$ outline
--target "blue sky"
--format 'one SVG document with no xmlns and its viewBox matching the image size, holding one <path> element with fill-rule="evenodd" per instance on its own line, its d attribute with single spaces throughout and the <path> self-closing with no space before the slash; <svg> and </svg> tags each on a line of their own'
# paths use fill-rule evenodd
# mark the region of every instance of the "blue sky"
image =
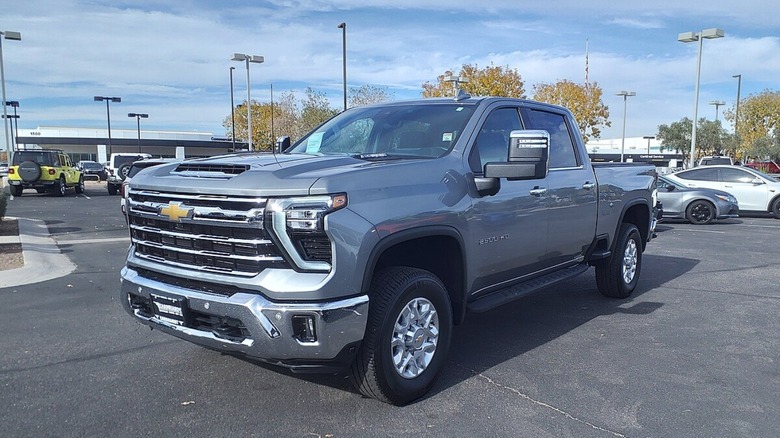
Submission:
<svg viewBox="0 0 780 438">
<path fill-rule="evenodd" d="M 396 99 L 419 98 L 422 83 L 463 64 L 500 65 L 518 69 L 530 97 L 534 84 L 567 79 L 580 83 L 584 81 L 586 39 L 589 43 L 589 79 L 602 87 L 613 127 L 603 130 L 602 138 L 621 137 L 623 100 L 614 94 L 623 89 L 636 92 L 628 101 L 626 136 L 656 135 L 658 125 L 693 116 L 697 43 L 678 43 L 678 33 L 716 27 L 724 29 L 726 38 L 704 41 L 699 117 L 715 118 L 713 99 L 727 102 L 720 112 L 733 107 L 738 87 L 734 74 L 742 74 L 742 97 L 768 89 L 780 90 L 780 3 L 775 0 L 683 2 L 677 0 L 631 1 L 607 0 L 539 2 L 512 0 L 450 0 L 446 2 L 428 0 L 310 1 L 302 0 L 240 1 L 181 0 L 176 1 L 30 0 L 4 3 L 0 17 L 0 30 L 20 31 L 23 41 L 3 41 L 7 99 L 20 101 L 20 129 L 47 126 L 105 128 L 105 104 L 92 101 L 94 95 L 121 96 L 122 102 L 111 106 L 112 129 L 135 129 L 135 120 L 126 116 L 130 111 L 150 114 L 141 124 L 144 129 L 196 131 L 225 135 L 222 120 L 230 114 L 229 66 L 234 66 L 234 89 L 237 104 L 247 96 L 244 64 L 229 61 L 234 51 L 265 56 L 265 64 L 251 64 L 252 100 L 269 101 L 271 83 L 275 94 L 289 90 L 299 94 L 308 86 L 325 93 L 335 108 L 342 105 L 342 34 L 337 24 L 347 22 L 347 71 L 349 88 L 367 84 L 386 88 Z"/>
</svg>

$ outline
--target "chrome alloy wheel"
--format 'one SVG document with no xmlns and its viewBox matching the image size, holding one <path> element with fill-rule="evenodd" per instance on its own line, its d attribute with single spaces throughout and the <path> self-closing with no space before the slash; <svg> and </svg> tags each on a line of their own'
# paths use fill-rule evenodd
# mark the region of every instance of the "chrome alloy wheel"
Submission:
<svg viewBox="0 0 780 438">
<path fill-rule="evenodd" d="M 638 259 L 637 261 L 638 251 L 636 241 L 633 239 L 629 239 L 624 250 L 622 267 L 623 281 L 627 284 L 632 282 L 636 274 Z"/>
<path fill-rule="evenodd" d="M 433 359 L 436 350 L 439 334 L 439 318 L 435 307 L 430 301 L 424 298 L 415 298 L 404 306 L 398 316 L 393 329 L 391 344 L 391 352 L 395 369 L 398 374 L 404 378 L 411 379 L 419 376 L 430 364 Z"/>
</svg>

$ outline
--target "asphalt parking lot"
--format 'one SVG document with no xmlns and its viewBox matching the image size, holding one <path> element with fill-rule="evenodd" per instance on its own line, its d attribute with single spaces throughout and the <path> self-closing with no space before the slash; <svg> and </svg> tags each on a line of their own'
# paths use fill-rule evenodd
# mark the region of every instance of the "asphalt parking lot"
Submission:
<svg viewBox="0 0 780 438">
<path fill-rule="evenodd" d="M 8 216 L 44 220 L 59 249 L 77 267 L 69 276 L 22 286 L 0 287 L 0 388 L 0 419 L 4 436 L 241 436 L 342 437 L 385 436 L 686 437 L 777 436 L 780 425 L 780 287 L 780 220 L 760 216 L 735 218 L 706 226 L 693 226 L 680 221 L 661 224 L 645 255 L 637 293 L 628 300 L 605 299 L 597 292 L 593 270 L 569 282 L 487 313 L 472 315 L 456 331 L 447 367 L 429 396 L 406 407 L 394 407 L 361 397 L 342 375 L 299 375 L 214 352 L 146 328 L 130 319 L 117 301 L 119 274 L 129 241 L 117 196 L 108 196 L 105 183 L 89 182 L 85 194 L 56 198 L 28 192 L 8 203 Z"/>
</svg>

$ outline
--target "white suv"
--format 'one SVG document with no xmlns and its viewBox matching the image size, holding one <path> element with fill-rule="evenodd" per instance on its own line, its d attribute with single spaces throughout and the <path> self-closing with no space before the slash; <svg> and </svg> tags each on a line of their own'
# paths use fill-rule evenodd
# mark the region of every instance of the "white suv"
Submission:
<svg viewBox="0 0 780 438">
<path fill-rule="evenodd" d="M 112 153 L 107 167 L 108 176 L 107 177 L 107 186 L 109 195 L 114 195 L 118 194 L 123 181 L 126 179 L 129 169 L 133 162 L 144 159 L 151 158 L 151 154 L 141 153 Z"/>
</svg>

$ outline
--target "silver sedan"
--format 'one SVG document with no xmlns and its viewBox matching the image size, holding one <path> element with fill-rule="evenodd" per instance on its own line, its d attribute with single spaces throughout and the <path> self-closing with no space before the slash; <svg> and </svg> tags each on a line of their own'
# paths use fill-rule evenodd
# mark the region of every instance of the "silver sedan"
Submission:
<svg viewBox="0 0 780 438">
<path fill-rule="evenodd" d="M 663 205 L 663 217 L 685 219 L 694 224 L 708 224 L 717 219 L 731 218 L 738 217 L 739 211 L 737 199 L 730 194 L 719 190 L 699 188 L 689 188 L 660 175 L 658 182 L 658 196 Z"/>
</svg>

